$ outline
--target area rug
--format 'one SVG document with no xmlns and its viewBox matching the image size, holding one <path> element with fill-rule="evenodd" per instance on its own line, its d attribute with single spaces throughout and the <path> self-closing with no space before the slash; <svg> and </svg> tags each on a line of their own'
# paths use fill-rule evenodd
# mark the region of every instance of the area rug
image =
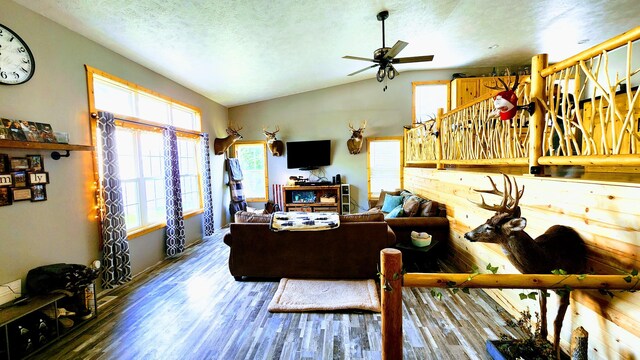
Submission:
<svg viewBox="0 0 640 360">
<path fill-rule="evenodd" d="M 380 312 L 380 304 L 375 280 L 328 280 L 294 279 L 282 278 L 274 297 L 267 308 L 271 312 L 300 312 L 346 310 L 363 310 L 375 312 Z"/>
</svg>

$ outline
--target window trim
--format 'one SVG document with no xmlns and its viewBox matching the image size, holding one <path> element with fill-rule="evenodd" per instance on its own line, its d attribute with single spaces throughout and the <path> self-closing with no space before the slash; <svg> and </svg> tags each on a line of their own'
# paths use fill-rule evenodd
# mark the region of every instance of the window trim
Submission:
<svg viewBox="0 0 640 360">
<path fill-rule="evenodd" d="M 412 116 L 412 126 L 416 126 L 416 115 L 415 111 L 416 101 L 415 97 L 416 95 L 416 87 L 420 86 L 429 85 L 447 85 L 447 100 L 446 98 L 447 107 L 443 112 L 449 112 L 451 108 L 451 80 L 430 80 L 428 81 L 420 81 L 412 82 L 412 110 L 411 108 Z"/>
<path fill-rule="evenodd" d="M 246 198 L 246 202 L 267 202 L 269 199 L 269 187 L 268 164 L 267 147 L 266 140 L 247 141 L 241 140 L 237 141 L 233 144 L 233 153 L 236 158 L 238 157 L 238 151 L 237 153 L 238 146 L 245 145 L 262 145 L 263 147 L 264 177 L 265 198 Z"/>
<path fill-rule="evenodd" d="M 379 199 L 372 197 L 371 184 L 371 171 L 370 164 L 371 148 L 370 143 L 377 141 L 398 141 L 400 146 L 400 187 L 403 188 L 404 186 L 404 146 L 403 142 L 404 138 L 401 136 L 390 136 L 386 137 L 368 137 L 367 140 L 367 196 L 368 200 Z"/>
<path fill-rule="evenodd" d="M 97 109 L 95 106 L 94 83 L 94 75 L 98 75 L 127 87 L 134 91 L 142 92 L 161 99 L 192 110 L 196 113 L 196 119 L 200 124 L 200 129 L 202 129 L 202 114 L 199 108 L 180 101 L 128 81 L 85 64 L 90 119 L 91 137 L 92 145 L 96 147 L 97 141 L 97 112 L 105 109 Z M 145 131 L 157 132 L 161 132 L 170 125 L 166 124 L 156 123 L 135 117 L 118 114 L 113 114 L 116 118 L 115 125 L 122 127 Z M 166 227 L 166 221 L 148 224 L 127 232 L 127 239 L 130 240 L 147 234 L 160 229 Z M 99 204 L 100 194 L 99 181 L 99 169 L 98 152 L 96 148 L 93 154 L 93 165 L 95 185 L 95 194 L 96 204 Z M 185 220 L 204 212 L 203 203 L 203 191 L 201 183 L 201 178 L 202 174 L 199 171 L 200 204 L 200 208 L 182 214 Z M 180 128 L 175 128 L 176 136 L 198 139 L 200 140 L 203 133 L 198 131 Z M 99 218 L 99 213 L 100 209 L 96 205 L 96 218 Z M 100 229 L 102 224 L 98 221 Z"/>
</svg>

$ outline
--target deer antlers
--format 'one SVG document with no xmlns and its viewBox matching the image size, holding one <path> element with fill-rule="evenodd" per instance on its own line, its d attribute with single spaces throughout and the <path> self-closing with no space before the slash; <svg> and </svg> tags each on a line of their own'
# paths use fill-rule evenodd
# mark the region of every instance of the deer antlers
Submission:
<svg viewBox="0 0 640 360">
<path fill-rule="evenodd" d="M 279 127 L 280 126 L 276 125 L 276 128 L 274 132 L 271 132 L 267 131 L 267 127 L 263 127 L 263 132 L 266 136 L 271 137 L 275 137 L 275 134 L 280 131 Z"/>
<path fill-rule="evenodd" d="M 503 85 L 503 88 L 499 87 L 495 81 L 494 79 L 494 85 L 490 86 L 488 85 L 484 85 L 488 88 L 495 90 L 501 90 L 508 91 L 510 90 L 515 92 L 519 84 L 519 74 L 516 73 L 515 80 L 513 87 L 510 89 L 508 84 L 503 81 L 501 77 L 496 79 Z"/>
<path fill-rule="evenodd" d="M 504 192 L 498 190 L 494 182 L 490 176 L 487 176 L 491 183 L 493 189 L 489 190 L 484 190 L 472 189 L 477 192 L 497 195 L 503 197 L 502 201 L 500 205 L 496 204 L 492 206 L 486 204 L 483 196 L 481 194 L 482 203 L 473 202 L 478 206 L 484 209 L 494 211 L 501 213 L 514 214 L 518 206 L 519 201 L 524 191 L 524 186 L 519 190 L 514 176 L 513 180 L 513 185 L 507 174 L 502 174 L 504 179 Z M 515 199 L 511 194 L 512 188 L 515 188 Z"/>
<path fill-rule="evenodd" d="M 362 131 L 366 128 L 367 122 L 367 120 L 364 120 L 361 124 L 360 128 L 356 129 L 354 129 L 350 121 L 349 124 L 350 131 L 354 132 L 357 131 Z"/>
</svg>

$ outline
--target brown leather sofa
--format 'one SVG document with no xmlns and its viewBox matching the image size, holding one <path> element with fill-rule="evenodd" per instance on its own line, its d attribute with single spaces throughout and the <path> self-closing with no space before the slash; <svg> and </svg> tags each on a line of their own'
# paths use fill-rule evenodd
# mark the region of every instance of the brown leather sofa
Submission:
<svg viewBox="0 0 640 360">
<path fill-rule="evenodd" d="M 224 236 L 224 242 L 230 247 L 229 262 L 229 271 L 237 281 L 243 277 L 276 278 L 288 277 L 293 278 L 343 279 L 376 278 L 381 249 L 394 247 L 396 240 L 395 234 L 384 220 L 382 214 L 370 214 L 341 216 L 340 226 L 336 229 L 321 231 L 290 231 L 274 232 L 269 229 L 269 224 L 266 216 L 261 219 L 242 219 L 246 212 L 238 212 L 235 217 L 236 222 L 230 224 L 230 231 Z"/>
</svg>

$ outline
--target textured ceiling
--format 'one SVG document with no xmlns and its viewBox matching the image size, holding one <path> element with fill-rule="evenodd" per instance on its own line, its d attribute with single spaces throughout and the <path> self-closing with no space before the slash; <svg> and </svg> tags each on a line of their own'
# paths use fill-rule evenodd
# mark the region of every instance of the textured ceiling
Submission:
<svg viewBox="0 0 640 360">
<path fill-rule="evenodd" d="M 639 25 L 640 1 L 636 0 L 456 0 L 271 0 L 214 1 L 210 0 L 13 0 L 18 3 L 221 104 L 229 107 L 375 77 L 374 69 L 350 77 L 346 75 L 372 63 L 342 59 L 344 55 L 371 57 L 374 50 L 381 47 L 381 24 L 375 17 L 380 10 L 388 10 L 391 14 L 385 23 L 387 47 L 400 40 L 410 43 L 398 57 L 435 54 L 434 62 L 396 65 L 398 71 L 418 70 L 527 64 L 535 53 L 548 53 L 550 62 L 558 61 Z"/>
</svg>

